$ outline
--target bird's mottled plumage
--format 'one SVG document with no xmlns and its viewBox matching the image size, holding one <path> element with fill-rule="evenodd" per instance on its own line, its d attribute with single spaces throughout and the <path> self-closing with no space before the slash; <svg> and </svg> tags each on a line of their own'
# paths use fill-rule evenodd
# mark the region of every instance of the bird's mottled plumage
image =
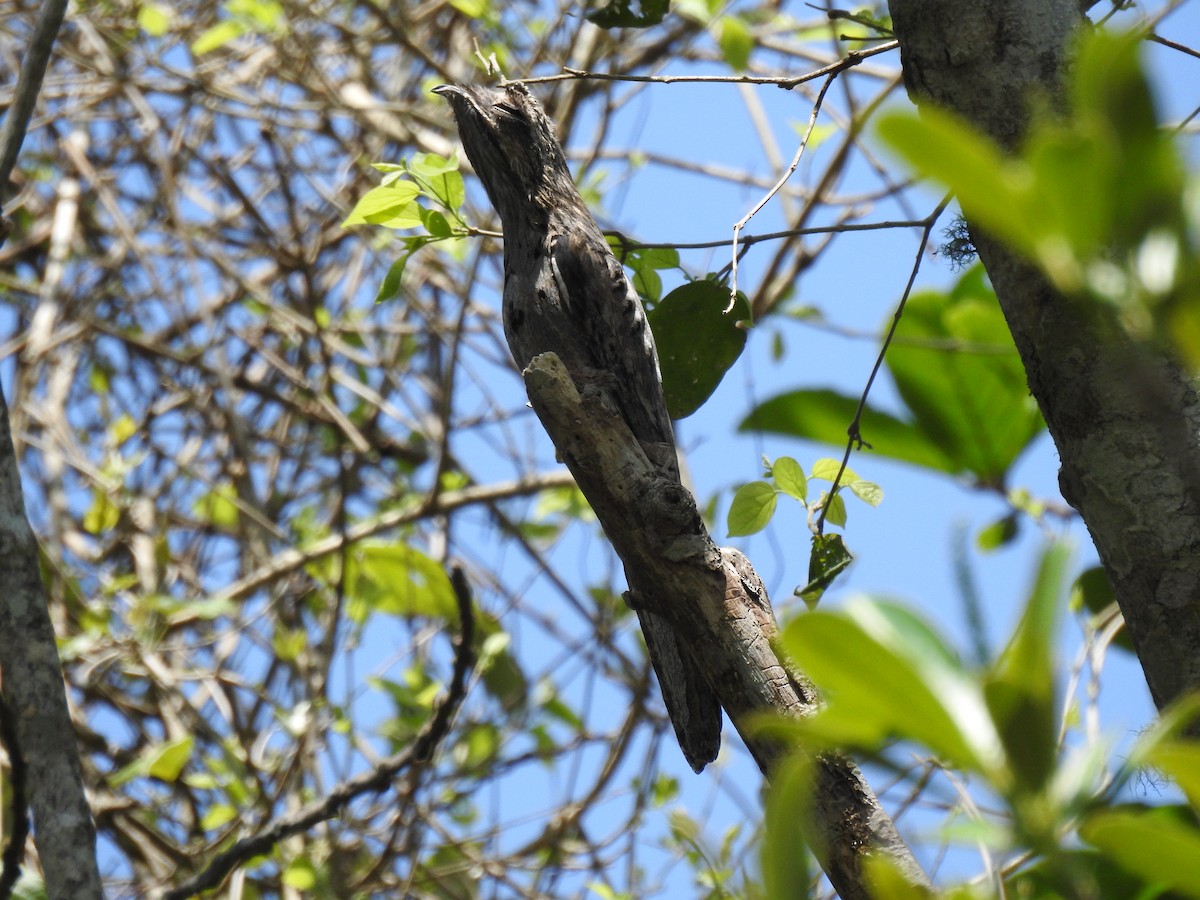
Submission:
<svg viewBox="0 0 1200 900">
<path fill-rule="evenodd" d="M 464 148 L 500 217 L 504 228 L 504 267 L 503 322 L 508 343 L 518 367 L 524 369 L 535 356 L 553 350 L 577 380 L 600 386 L 657 466 L 678 481 L 679 475 L 672 427 L 665 403 L 654 343 L 641 303 L 576 189 L 550 120 L 525 87 L 512 84 L 496 88 L 481 86 L 445 86 L 435 89 L 451 103 Z M 666 621 L 645 609 L 637 612 L 675 729 L 685 756 L 696 772 L 715 757 L 720 741 L 721 711 L 714 694 Z"/>
</svg>

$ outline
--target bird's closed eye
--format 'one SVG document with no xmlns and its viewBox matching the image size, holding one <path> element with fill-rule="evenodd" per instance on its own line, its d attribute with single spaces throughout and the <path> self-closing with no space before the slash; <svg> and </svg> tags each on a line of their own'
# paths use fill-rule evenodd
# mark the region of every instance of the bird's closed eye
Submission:
<svg viewBox="0 0 1200 900">
<path fill-rule="evenodd" d="M 494 105 L 495 110 L 500 114 L 506 117 L 511 118 L 518 119 L 522 118 L 521 111 L 514 105 L 504 102 L 499 102 Z"/>
</svg>

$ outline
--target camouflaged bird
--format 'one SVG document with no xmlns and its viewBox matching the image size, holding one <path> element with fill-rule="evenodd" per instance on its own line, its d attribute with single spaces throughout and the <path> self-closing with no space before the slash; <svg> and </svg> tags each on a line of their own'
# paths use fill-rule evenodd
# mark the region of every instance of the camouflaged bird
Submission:
<svg viewBox="0 0 1200 900">
<path fill-rule="evenodd" d="M 679 473 L 672 426 L 664 398 L 656 350 L 641 302 L 577 190 L 550 120 L 524 85 L 512 84 L 499 87 L 445 85 L 434 89 L 451 103 L 464 148 L 502 221 L 504 237 L 503 325 L 516 365 L 523 370 L 537 354 L 554 351 L 577 382 L 604 392 L 655 465 L 678 483 Z M 634 603 L 680 746 L 691 767 L 698 772 L 715 757 L 720 745 L 721 709 L 713 692 L 665 619 Z"/>
</svg>

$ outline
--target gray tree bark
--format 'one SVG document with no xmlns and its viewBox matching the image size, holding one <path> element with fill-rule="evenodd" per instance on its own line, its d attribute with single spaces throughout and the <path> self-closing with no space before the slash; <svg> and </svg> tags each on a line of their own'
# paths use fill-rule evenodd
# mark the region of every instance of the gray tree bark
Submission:
<svg viewBox="0 0 1200 900">
<path fill-rule="evenodd" d="M 102 887 L 95 855 L 95 830 L 84 788 L 78 749 L 66 697 L 60 660 L 40 573 L 38 544 L 26 515 L 7 406 L 0 387 L 0 585 L 0 669 L 6 712 L 13 720 L 5 730 L 15 735 L 15 745 L 7 748 L 15 765 L 25 765 L 29 803 L 33 811 L 35 842 L 44 871 L 46 892 L 52 900 L 102 897 Z M 0 207 L 33 111 L 44 74 L 67 4 L 66 0 L 49 0 L 43 5 L 23 60 L 14 98 L 0 130 Z M 8 234 L 8 222 L 0 218 L 0 245 Z M 14 815 L 25 816 L 25 810 L 14 810 Z"/>
<path fill-rule="evenodd" d="M 1059 479 L 1063 497 L 1083 516 L 1110 579 L 1155 702 L 1160 709 L 1185 692 L 1200 688 L 1200 394 L 1196 380 L 1165 355 L 1131 339 L 1105 310 L 1060 296 L 1032 266 L 974 226 L 971 232 L 1024 362 L 1031 391 L 1041 408 L 1061 459 Z M 931 102 L 958 113 L 1010 150 L 1019 144 L 1028 122 L 1027 100 L 1036 92 L 1061 97 L 1071 38 L 1083 21 L 1076 0 L 1003 0 L 979 5 L 948 0 L 892 0 L 890 5 L 910 93 L 919 104 Z"/>
</svg>

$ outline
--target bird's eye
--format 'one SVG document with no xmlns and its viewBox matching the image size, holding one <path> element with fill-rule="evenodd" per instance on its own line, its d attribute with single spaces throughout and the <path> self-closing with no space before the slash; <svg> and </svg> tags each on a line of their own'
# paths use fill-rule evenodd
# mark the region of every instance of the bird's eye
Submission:
<svg viewBox="0 0 1200 900">
<path fill-rule="evenodd" d="M 515 106 L 505 102 L 500 102 L 495 104 L 495 110 L 502 115 L 506 117 L 517 119 L 521 118 L 521 111 Z"/>
</svg>

